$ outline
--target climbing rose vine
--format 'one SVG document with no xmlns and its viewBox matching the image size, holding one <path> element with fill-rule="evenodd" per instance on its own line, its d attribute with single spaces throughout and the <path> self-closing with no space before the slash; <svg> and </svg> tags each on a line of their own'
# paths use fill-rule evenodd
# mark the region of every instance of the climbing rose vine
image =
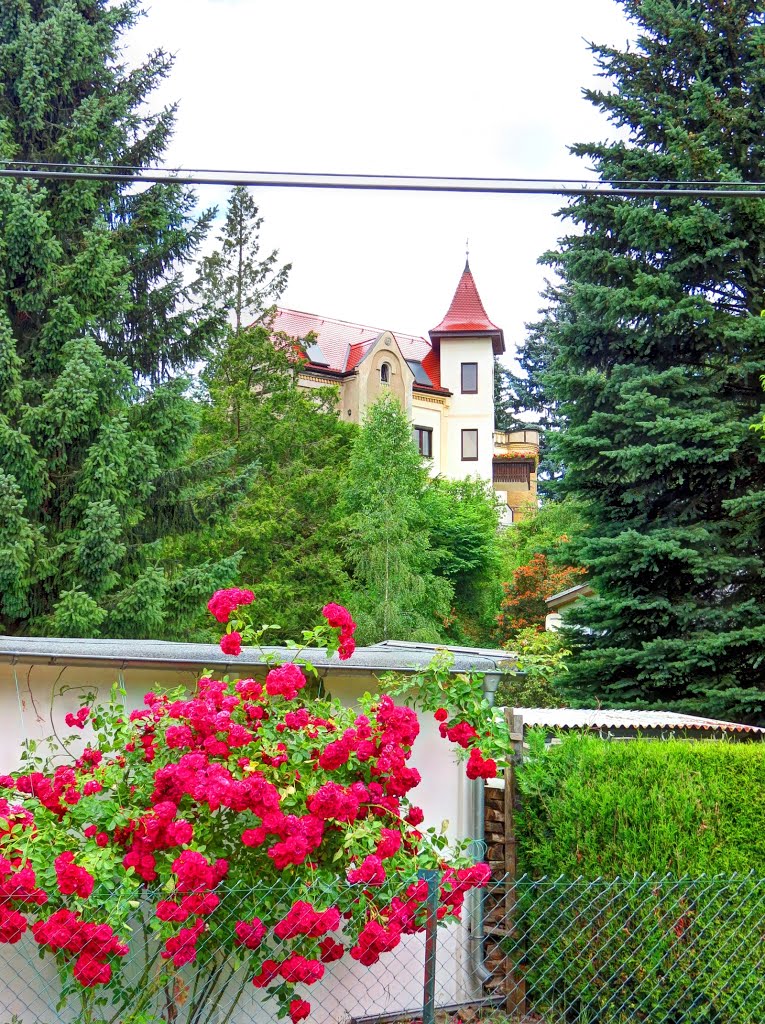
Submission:
<svg viewBox="0 0 765 1024">
<path fill-rule="evenodd" d="M 389 696 L 416 694 L 413 703 L 423 711 L 433 713 L 441 737 L 455 746 L 457 756 L 466 761 L 466 776 L 471 779 L 490 779 L 498 776 L 509 764 L 513 747 L 503 709 L 495 707 L 486 697 L 483 687 L 484 677 L 476 672 L 456 673 L 452 671 L 453 657 L 449 651 L 440 650 L 425 669 L 405 676 L 390 675 L 382 680 L 382 685 Z M 546 656 L 539 658 L 518 659 L 514 671 L 528 671 L 549 660 Z"/>
<path fill-rule="evenodd" d="M 420 829 L 424 813 L 409 800 L 421 777 L 408 761 L 420 726 L 415 712 L 386 696 L 362 698 L 356 710 L 319 696 L 314 671 L 297 648 L 288 662 L 268 664 L 261 677 L 224 680 L 202 677 L 192 692 L 181 689 L 146 693 L 142 708 L 127 712 L 120 691 L 103 707 L 88 702 L 64 720 L 73 733 L 55 738 L 53 754 L 44 760 L 30 746 L 22 773 L 0 777 L 0 942 L 15 943 L 28 934 L 58 964 L 64 998 L 80 995 L 82 1022 L 175 1021 L 179 1003 L 193 1021 L 228 1020 L 247 986 L 265 990 L 296 1023 L 310 1015 L 310 987 L 322 978 L 331 963 L 347 957 L 369 967 L 424 925 L 427 883 L 417 880 L 417 869 L 440 869 L 439 920 L 459 918 L 466 892 L 487 882 L 489 872 L 433 830 Z M 233 657 L 243 642 L 260 642 L 265 629 L 251 626 L 252 590 L 217 591 L 207 608 L 226 630 L 220 646 Z M 342 659 L 352 656 L 354 623 L 346 608 L 332 603 L 323 609 L 324 623 L 304 635 L 305 645 L 323 646 Z M 487 762 L 473 747 L 467 769 L 473 777 L 488 774 Z M 466 727 L 442 722 L 448 736 L 463 744 L 472 738 Z"/>
</svg>

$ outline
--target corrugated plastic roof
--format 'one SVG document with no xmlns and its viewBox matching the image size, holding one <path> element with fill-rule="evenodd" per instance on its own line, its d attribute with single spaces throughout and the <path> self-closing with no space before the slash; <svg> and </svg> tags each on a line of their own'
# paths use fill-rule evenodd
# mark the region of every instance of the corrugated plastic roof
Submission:
<svg viewBox="0 0 765 1024">
<path fill-rule="evenodd" d="M 514 713 L 521 716 L 526 727 L 543 727 L 566 730 L 606 730 L 613 729 L 624 730 L 659 729 L 680 731 L 727 732 L 765 734 L 765 729 L 755 726 L 666 711 L 639 710 L 514 708 Z"/>
</svg>

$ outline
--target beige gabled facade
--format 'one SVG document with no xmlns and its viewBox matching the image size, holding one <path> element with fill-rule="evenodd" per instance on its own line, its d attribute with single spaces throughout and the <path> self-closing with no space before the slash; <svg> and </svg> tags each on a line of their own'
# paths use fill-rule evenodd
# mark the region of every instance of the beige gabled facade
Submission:
<svg viewBox="0 0 765 1024">
<path fill-rule="evenodd" d="M 414 438 L 432 475 L 455 479 L 474 477 L 490 481 L 505 505 L 505 523 L 536 509 L 539 436 L 536 431 L 497 432 L 494 428 L 494 357 L 505 353 L 503 332 L 487 316 L 467 263 L 447 314 L 427 339 L 281 308 L 277 310 L 273 329 L 299 341 L 307 354 L 300 378 L 305 388 L 335 384 L 339 391 L 338 414 L 351 422 L 363 423 L 367 408 L 385 392 L 394 394 L 411 420 Z"/>
</svg>

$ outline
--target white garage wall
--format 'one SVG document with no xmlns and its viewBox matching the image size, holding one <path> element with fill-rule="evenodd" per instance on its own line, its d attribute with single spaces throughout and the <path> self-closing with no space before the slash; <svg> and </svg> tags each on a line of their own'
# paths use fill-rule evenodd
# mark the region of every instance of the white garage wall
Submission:
<svg viewBox="0 0 765 1024">
<path fill-rule="evenodd" d="M 44 743 L 54 728 L 71 733 L 63 724 L 66 713 L 77 711 L 83 691 L 94 690 L 100 699 L 106 699 L 115 681 L 126 689 L 128 710 L 143 705 L 143 694 L 158 684 L 166 687 L 193 686 L 201 670 L 126 667 L 122 670 L 108 665 L 35 664 L 31 662 L 0 663 L 0 774 L 19 769 L 22 743 L 25 738 Z M 349 959 L 330 965 L 323 981 L 303 992 L 314 1008 L 308 1024 L 340 1024 L 350 1017 L 415 1009 L 421 1004 L 424 945 L 422 936 L 412 936 L 374 967 L 366 968 Z M 439 828 L 446 820 L 450 837 L 460 839 L 470 835 L 473 789 L 455 758 L 452 745 L 441 739 L 432 715 L 421 716 L 421 732 L 415 744 L 411 764 L 421 772 L 423 783 L 409 795 L 424 809 L 425 825 Z M 52 1012 L 59 983 L 52 959 L 38 960 L 36 945 L 29 938 L 14 946 L 0 946 L 0 1019 L 4 1024 L 14 1013 L 23 1024 L 74 1020 L 76 1015 Z M 465 926 L 439 930 L 437 997 L 439 1004 L 457 1003 L 476 995 L 471 989 Z M 326 677 L 327 690 L 351 707 L 365 690 L 374 691 L 374 677 L 340 672 Z M 231 1024 L 263 1024 L 275 1018 L 273 1004 L 263 1001 L 262 994 L 248 985 Z M 88 730 L 83 731 L 82 743 L 87 740 Z"/>
</svg>

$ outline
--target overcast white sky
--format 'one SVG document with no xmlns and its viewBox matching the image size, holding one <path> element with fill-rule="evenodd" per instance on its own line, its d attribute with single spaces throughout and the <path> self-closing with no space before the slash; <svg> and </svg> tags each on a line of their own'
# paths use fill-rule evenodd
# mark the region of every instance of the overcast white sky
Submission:
<svg viewBox="0 0 765 1024">
<path fill-rule="evenodd" d="M 169 165 L 247 170 L 522 177 L 581 177 L 588 169 L 566 152 L 568 143 L 613 136 L 603 117 L 581 97 L 581 87 L 595 83 L 594 63 L 584 40 L 624 45 L 631 32 L 615 0 L 387 0 L 385 4 L 340 0 L 147 0 L 148 14 L 130 37 L 130 59 L 160 45 L 177 55 L 174 73 L 158 99 L 180 101 L 176 136 L 166 159 Z M 489 316 L 504 329 L 510 355 L 523 336 L 525 322 L 535 317 L 544 275 L 536 260 L 564 232 L 554 212 L 563 202 L 551 197 L 450 195 L 259 189 L 256 196 L 265 220 L 262 240 L 295 267 L 282 305 L 389 329 L 425 334 L 445 313 L 464 264 L 466 236 L 470 239 L 470 263 Z M 225 189 L 199 189 L 203 202 L 225 204 Z"/>
</svg>

